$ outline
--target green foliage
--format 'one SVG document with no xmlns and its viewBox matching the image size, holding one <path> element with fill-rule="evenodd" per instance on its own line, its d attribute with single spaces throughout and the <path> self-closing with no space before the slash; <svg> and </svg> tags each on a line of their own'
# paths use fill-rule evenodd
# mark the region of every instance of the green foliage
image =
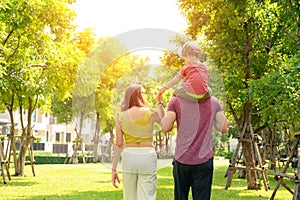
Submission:
<svg viewBox="0 0 300 200">
<path fill-rule="evenodd" d="M 21 158 L 25 156 L 29 143 L 29 138 L 32 134 L 31 128 L 31 116 L 35 109 L 40 108 L 43 112 L 50 113 L 50 107 L 52 98 L 55 94 L 59 99 L 63 99 L 69 95 L 74 85 L 74 79 L 78 66 L 82 63 L 82 59 L 85 54 L 72 43 L 75 27 L 71 24 L 75 17 L 75 13 L 68 5 L 73 1 L 48 0 L 50 1 L 26 0 L 0 1 L 0 38 L 1 42 L 0 47 L 1 55 L 0 64 L 1 68 L 0 101 L 11 114 L 16 108 L 22 112 L 27 109 L 27 122 L 23 122 L 24 118 L 21 117 L 21 125 L 22 135 L 27 137 L 26 142 L 22 141 L 21 144 L 18 161 L 15 168 L 17 174 L 22 176 L 24 163 Z M 14 124 L 14 119 L 11 117 L 11 124 Z M 15 134 L 14 129 L 10 133 Z M 28 128 L 24 127 L 24 123 Z"/>
<path fill-rule="evenodd" d="M 0 141 L 5 141 L 3 140 L 7 139 L 7 137 L 3 135 L 0 135 Z"/>
<path fill-rule="evenodd" d="M 294 130 L 295 132 L 300 130 L 300 127 L 297 126 L 300 117 L 299 115 L 299 111 L 300 95 L 299 91 L 300 87 L 299 78 L 300 68 L 300 64 L 299 53 L 293 58 L 289 59 L 280 71 L 273 72 L 267 75 L 263 78 L 255 82 L 254 87 L 256 92 L 253 96 L 256 104 L 262 106 L 258 108 L 261 115 L 261 120 L 266 123 L 270 123 L 275 122 L 280 120 L 284 121 L 286 125 L 293 125 Z M 272 115 L 269 114 L 272 113 Z"/>
<path fill-rule="evenodd" d="M 39 143 L 42 139 L 41 137 L 34 137 L 34 141 L 35 143 Z"/>
<path fill-rule="evenodd" d="M 63 100 L 60 100 L 56 97 L 58 96 L 54 96 L 52 100 L 51 110 L 54 117 L 56 118 L 58 124 L 59 123 L 63 123 L 68 124 L 72 122 L 73 122 L 74 119 L 72 107 L 72 99 L 73 98 L 69 97 Z"/>
<path fill-rule="evenodd" d="M 3 82 L 0 86 L 1 93 L 6 95 L 1 96 L 2 102 L 13 109 L 12 101 L 17 97 L 18 103 L 27 109 L 27 101 L 28 96 L 38 102 L 34 108 L 41 107 L 46 111 L 49 111 L 49 104 L 51 101 L 51 96 L 55 91 L 61 99 L 73 85 L 74 74 L 79 63 L 80 65 L 81 52 L 76 49 L 70 40 L 72 39 L 71 34 L 74 28 L 71 22 L 74 18 L 75 14 L 68 6 L 67 2 L 51 0 L 52 1 L 11 1 L 1 2 L 1 10 L 0 14 L 1 22 L 1 48 L 3 61 L 1 65 L 3 68 L 1 75 L 3 76 Z"/>
</svg>

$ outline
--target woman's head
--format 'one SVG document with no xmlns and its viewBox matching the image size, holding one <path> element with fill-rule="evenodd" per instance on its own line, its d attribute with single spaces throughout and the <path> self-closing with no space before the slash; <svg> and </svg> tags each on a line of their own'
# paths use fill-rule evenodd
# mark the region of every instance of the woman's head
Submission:
<svg viewBox="0 0 300 200">
<path fill-rule="evenodd" d="M 121 106 L 121 111 L 124 111 L 134 106 L 141 107 L 146 106 L 146 101 L 144 97 L 143 98 L 144 88 L 139 84 L 132 84 L 128 86 L 125 91 L 125 96 Z"/>
<path fill-rule="evenodd" d="M 182 46 L 181 55 L 183 58 L 192 57 L 200 58 L 201 54 L 201 50 L 200 47 L 196 41 L 189 41 L 187 42 Z"/>
</svg>

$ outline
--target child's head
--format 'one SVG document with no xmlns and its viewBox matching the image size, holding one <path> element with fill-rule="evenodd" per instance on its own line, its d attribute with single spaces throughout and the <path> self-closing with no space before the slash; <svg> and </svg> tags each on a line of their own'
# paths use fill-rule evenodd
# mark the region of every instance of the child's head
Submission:
<svg viewBox="0 0 300 200">
<path fill-rule="evenodd" d="M 189 41 L 187 42 L 182 46 L 181 55 L 184 59 L 185 58 L 191 57 L 200 58 L 201 54 L 201 50 L 199 46 L 196 41 Z"/>
</svg>

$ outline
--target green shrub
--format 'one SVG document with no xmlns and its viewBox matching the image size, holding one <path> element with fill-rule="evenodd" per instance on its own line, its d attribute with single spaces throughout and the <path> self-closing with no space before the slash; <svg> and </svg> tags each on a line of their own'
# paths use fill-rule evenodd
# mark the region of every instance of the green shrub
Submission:
<svg viewBox="0 0 300 200">
<path fill-rule="evenodd" d="M 4 141 L 6 138 L 6 136 L 5 135 L 1 135 L 0 137 L 0 141 Z"/>
<path fill-rule="evenodd" d="M 53 156 L 53 153 L 52 152 L 38 151 L 35 150 L 34 152 L 34 156 Z"/>
<path fill-rule="evenodd" d="M 235 152 L 227 152 L 227 154 L 225 156 L 226 159 L 231 159 L 234 153 Z"/>
<path fill-rule="evenodd" d="M 41 142 L 42 138 L 40 137 L 34 137 L 34 142 L 37 143 Z"/>
<path fill-rule="evenodd" d="M 66 159 L 65 157 L 57 156 L 34 156 L 35 164 L 64 164 L 65 159 Z M 82 157 L 78 157 L 78 163 L 83 163 L 83 161 Z M 92 163 L 92 158 L 88 158 L 90 159 L 85 159 L 87 160 L 86 163 Z M 70 163 L 72 158 L 68 158 L 67 162 L 65 163 Z M 30 160 L 29 156 L 26 156 L 26 161 L 29 161 L 31 161 Z M 28 162 L 27 162 L 27 164 L 31 164 Z"/>
</svg>

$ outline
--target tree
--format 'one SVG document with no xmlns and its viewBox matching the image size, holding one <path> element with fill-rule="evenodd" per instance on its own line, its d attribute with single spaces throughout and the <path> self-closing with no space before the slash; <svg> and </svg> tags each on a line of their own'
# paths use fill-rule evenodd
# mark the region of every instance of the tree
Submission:
<svg viewBox="0 0 300 200">
<path fill-rule="evenodd" d="M 42 108 L 48 112 L 51 101 L 51 97 L 55 92 L 60 97 L 65 96 L 73 81 L 74 74 L 82 57 L 80 51 L 78 51 L 70 41 L 74 28 L 71 22 L 74 18 L 75 14 L 68 6 L 68 1 L 63 1 L 51 0 L 46 2 L 36 1 L 13 1 L 1 1 L 0 11 L 1 24 L 0 22 L 2 40 L 0 48 L 2 55 L 0 64 L 2 69 L 1 74 L 4 84 L 1 84 L 1 101 L 5 105 L 11 116 L 11 138 L 14 142 L 15 132 L 12 111 L 18 108 L 20 111 L 27 110 L 27 117 L 26 121 L 21 115 L 21 124 L 22 128 L 21 139 L 21 145 L 17 159 L 13 141 L 11 144 L 14 152 L 15 174 L 22 176 L 24 172 L 25 158 L 26 152 L 33 137 L 31 119 L 33 111 L 37 108 Z"/>
<path fill-rule="evenodd" d="M 200 36 L 205 37 L 207 54 L 212 60 L 218 68 L 222 76 L 226 91 L 226 98 L 229 112 L 233 117 L 237 125 L 239 135 L 245 130 L 243 137 L 247 139 L 251 139 L 251 127 L 256 127 L 259 131 L 259 123 L 261 116 L 258 112 L 262 109 L 261 104 L 252 104 L 257 101 L 253 97 L 256 91 L 253 85 L 263 77 L 281 68 L 287 57 L 294 54 L 299 49 L 297 36 L 297 29 L 299 18 L 299 5 L 292 1 L 227 1 L 198 1 L 180 0 L 180 7 L 182 12 L 187 18 L 189 22 L 188 35 L 196 40 Z M 255 158 L 250 143 L 243 143 L 245 163 L 247 168 L 255 167 Z M 261 187 L 257 182 L 258 177 L 254 171 L 248 170 L 247 175 L 248 189 L 257 189 Z M 266 90 L 264 96 L 259 98 L 269 97 Z M 294 24 L 292 19 L 296 19 Z M 295 16 L 290 19 L 289 16 Z"/>
<path fill-rule="evenodd" d="M 108 152 L 106 152 L 110 158 L 107 159 L 111 160 L 111 154 L 110 150 L 113 143 L 114 134 L 113 133 L 115 122 L 115 116 L 114 114 L 115 106 L 119 104 L 114 104 L 113 96 L 115 92 L 116 88 L 116 82 L 129 70 L 134 66 L 135 61 L 135 57 L 129 54 L 121 55 L 123 54 L 115 54 L 118 58 L 108 65 L 101 75 L 98 82 L 95 98 L 96 98 L 95 106 L 96 114 L 96 129 L 95 134 L 93 139 L 94 145 L 94 162 L 96 162 L 98 152 L 97 151 L 98 143 L 100 140 L 101 131 L 103 133 L 107 132 L 106 131 L 110 133 L 110 142 L 108 146 Z M 115 46 L 114 49 L 118 49 Z M 123 51 L 118 51 L 120 53 Z M 104 157 L 104 155 L 101 156 Z"/>
</svg>

